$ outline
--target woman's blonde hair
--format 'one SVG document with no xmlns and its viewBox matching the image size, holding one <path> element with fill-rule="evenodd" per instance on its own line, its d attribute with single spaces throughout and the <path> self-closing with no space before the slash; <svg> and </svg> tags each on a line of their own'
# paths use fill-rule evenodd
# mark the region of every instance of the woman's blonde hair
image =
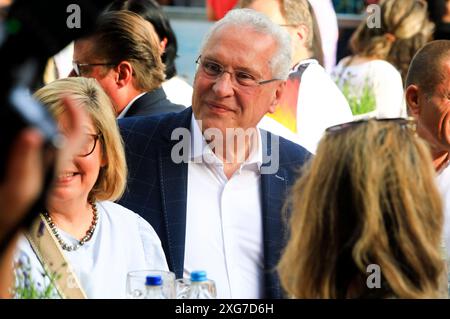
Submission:
<svg viewBox="0 0 450 319">
<path fill-rule="evenodd" d="M 353 53 L 354 54 L 385 60 L 394 65 L 400 72 L 404 82 L 407 74 L 408 67 L 414 54 L 426 43 L 431 40 L 434 28 L 434 24 L 428 19 L 427 3 L 423 0 L 381 0 L 379 4 L 381 15 L 380 27 L 373 25 L 369 25 L 369 21 L 363 20 L 353 34 L 350 40 L 350 46 Z"/>
<path fill-rule="evenodd" d="M 80 77 L 70 77 L 52 82 L 35 92 L 34 97 L 48 107 L 53 116 L 57 119 L 64 111 L 63 97 L 68 96 L 78 105 L 85 108 L 95 127 L 101 135 L 99 140 L 102 147 L 102 154 L 106 161 L 106 165 L 101 168 L 96 182 L 88 197 L 94 200 L 117 200 L 123 194 L 126 185 L 127 171 L 123 142 L 118 127 L 111 102 L 106 94 L 95 79 Z"/>
<path fill-rule="evenodd" d="M 427 145 L 405 127 L 393 122 L 377 122 L 372 120 L 337 133 L 327 133 L 321 141 L 316 154 L 294 186 L 288 207 L 292 209 L 290 224 L 291 236 L 278 267 L 282 284 L 289 295 L 298 298 L 368 298 L 372 297 L 431 298 L 439 296 L 439 283 L 444 270 L 443 258 L 441 254 L 441 235 L 443 220 L 441 198 L 435 183 L 435 174 Z M 372 264 L 378 265 L 381 273 L 381 289 L 369 289 L 366 284 L 368 278 L 367 267 Z"/>
</svg>

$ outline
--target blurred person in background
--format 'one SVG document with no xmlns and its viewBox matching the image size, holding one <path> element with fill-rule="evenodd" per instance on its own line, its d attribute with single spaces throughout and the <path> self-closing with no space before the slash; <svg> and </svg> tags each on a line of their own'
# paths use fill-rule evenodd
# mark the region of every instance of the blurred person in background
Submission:
<svg viewBox="0 0 450 319">
<path fill-rule="evenodd" d="M 307 0 L 241 0 L 238 6 L 259 11 L 267 16 L 275 23 L 286 29 L 291 37 L 291 47 L 293 58 L 289 78 L 287 82 L 286 89 L 274 113 L 264 116 L 258 126 L 290 140 L 304 147 L 314 153 L 318 143 L 326 128 L 332 125 L 352 120 L 352 114 L 345 97 L 317 60 L 313 59 L 314 53 L 314 35 L 313 20 Z"/>
<path fill-rule="evenodd" d="M 226 13 L 235 7 L 238 2 L 238 0 L 205 0 L 207 20 L 211 21 L 215 21 L 219 20 L 224 17 Z"/>
<path fill-rule="evenodd" d="M 323 50 L 323 65 L 327 72 L 331 73 L 336 64 L 337 46 L 339 35 L 339 31 L 337 17 L 331 0 L 308 0 L 313 8 L 320 32 L 321 45 Z"/>
<path fill-rule="evenodd" d="M 290 222 L 290 238 L 278 267 L 283 287 L 289 296 L 297 298 L 443 298 L 448 295 L 444 258 L 441 251 L 443 215 L 441 199 L 435 180 L 435 175 L 429 150 L 425 142 L 415 135 L 414 122 L 409 119 L 398 118 L 386 120 L 355 121 L 329 128 L 320 143 L 316 155 L 302 172 L 302 176 L 294 185 L 288 206 L 292 211 Z"/>
<path fill-rule="evenodd" d="M 430 15 L 430 19 L 436 24 L 436 28 L 434 34 L 434 40 L 441 39 L 445 39 L 450 40 L 450 0 L 427 0 Z"/>
<path fill-rule="evenodd" d="M 166 77 L 162 85 L 162 87 L 167 97 L 172 103 L 186 106 L 190 106 L 192 102 L 192 86 L 186 82 L 183 78 L 177 75 L 177 71 L 175 61 L 177 57 L 178 46 L 176 37 L 168 18 L 159 5 L 153 0 L 116 0 L 108 7 L 107 11 L 126 10 L 136 13 L 152 24 L 158 36 L 162 54 L 161 58 L 165 66 L 165 73 Z"/>
<path fill-rule="evenodd" d="M 178 112 L 185 109 L 183 105 L 174 104 L 168 100 L 162 86 L 165 77 L 161 54 L 160 42 L 152 25 L 137 14 L 129 11 L 113 11 L 102 14 L 99 18 L 94 32 L 89 36 L 75 41 L 74 50 L 72 76 L 78 76 L 95 78 L 111 100 L 117 117 L 120 118 L 133 116 L 154 115 L 163 113 Z"/>
<path fill-rule="evenodd" d="M 310 3 L 308 1 L 308 7 L 312 20 L 313 39 L 312 48 L 312 54 L 311 58 L 317 60 L 319 64 L 323 67 L 325 66 L 323 46 L 321 33 L 314 9 Z"/>
<path fill-rule="evenodd" d="M 433 24 L 428 18 L 426 2 L 415 0 L 383 0 L 379 3 L 381 15 L 380 28 L 372 26 L 364 18 L 352 36 L 350 43 L 352 55 L 341 60 L 334 71 L 333 77 L 349 101 L 356 119 L 370 117 L 384 118 L 393 117 L 406 117 L 406 108 L 404 97 L 403 83 L 411 60 L 416 51 L 431 39 L 433 28 Z"/>
</svg>

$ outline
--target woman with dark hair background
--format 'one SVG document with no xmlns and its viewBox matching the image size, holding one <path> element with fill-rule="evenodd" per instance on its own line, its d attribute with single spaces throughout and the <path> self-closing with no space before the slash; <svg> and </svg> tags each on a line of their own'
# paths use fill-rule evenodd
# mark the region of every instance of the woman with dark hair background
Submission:
<svg viewBox="0 0 450 319">
<path fill-rule="evenodd" d="M 429 11 L 430 19 L 435 23 L 436 27 L 434 34 L 434 40 L 441 39 L 450 39 L 450 0 L 428 0 L 428 7 Z"/>
<path fill-rule="evenodd" d="M 162 55 L 162 60 L 166 67 L 166 80 L 162 86 L 168 98 L 172 103 L 190 106 L 192 97 L 192 88 L 185 80 L 178 76 L 175 63 L 178 47 L 176 37 L 169 20 L 158 3 L 153 0 L 116 0 L 110 4 L 106 11 L 128 10 L 137 14 L 152 24 L 160 40 Z"/>
</svg>

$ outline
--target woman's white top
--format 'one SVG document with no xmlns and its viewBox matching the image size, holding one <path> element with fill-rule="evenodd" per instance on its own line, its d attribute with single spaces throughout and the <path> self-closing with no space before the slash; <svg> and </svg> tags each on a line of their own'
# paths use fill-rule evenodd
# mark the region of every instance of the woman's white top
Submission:
<svg viewBox="0 0 450 319">
<path fill-rule="evenodd" d="M 168 271 L 166 259 L 158 236 L 150 224 L 137 214 L 118 204 L 109 201 L 97 202 L 99 219 L 92 238 L 82 246 L 75 251 L 64 251 L 65 256 L 73 268 L 88 298 L 125 298 L 127 273 L 131 271 L 148 269 L 163 270 Z M 31 267 L 31 274 L 35 282 L 40 282 L 40 286 L 49 284 L 42 279 L 43 268 L 27 239 L 24 237 L 19 240 L 19 256 L 23 261 L 24 255 L 28 256 Z M 72 246 L 78 241 L 67 233 L 59 229 L 59 233 L 64 241 Z"/>
<path fill-rule="evenodd" d="M 365 85 L 368 85 L 372 90 L 375 100 L 376 107 L 374 111 L 367 113 L 363 115 L 355 116 L 356 119 L 363 117 L 392 118 L 397 117 L 407 117 L 403 85 L 401 75 L 399 71 L 389 62 L 382 60 L 374 60 L 358 64 L 346 66 L 349 58 L 347 57 L 340 61 L 336 67 L 332 75 L 341 90 L 343 90 L 345 83 L 348 83 L 349 94 L 357 98 L 361 96 Z"/>
</svg>

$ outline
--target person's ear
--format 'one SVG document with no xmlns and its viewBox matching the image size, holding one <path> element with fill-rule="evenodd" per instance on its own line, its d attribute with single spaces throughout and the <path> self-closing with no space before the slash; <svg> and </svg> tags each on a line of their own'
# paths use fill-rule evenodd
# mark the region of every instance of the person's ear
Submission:
<svg viewBox="0 0 450 319">
<path fill-rule="evenodd" d="M 100 165 L 100 167 L 105 167 L 107 165 L 108 161 L 106 154 L 105 155 L 103 151 L 102 153 L 102 157 Z"/>
<path fill-rule="evenodd" d="M 410 85 L 406 88 L 405 93 L 406 104 L 408 110 L 408 114 L 414 117 L 418 117 L 420 115 L 419 94 L 419 89 L 417 85 Z"/>
<path fill-rule="evenodd" d="M 278 84 L 272 100 L 269 109 L 268 113 L 274 113 L 276 110 L 276 108 L 279 104 L 284 91 L 286 86 L 286 81 L 280 81 L 280 83 Z"/>
<path fill-rule="evenodd" d="M 306 26 L 301 24 L 295 28 L 296 35 L 299 40 L 302 44 L 304 46 L 306 46 L 306 42 L 310 31 L 309 30 Z"/>
<path fill-rule="evenodd" d="M 167 37 L 165 37 L 161 40 L 163 41 L 160 41 L 160 55 L 162 55 L 165 51 L 165 49 L 167 45 L 168 41 Z"/>
<path fill-rule="evenodd" d="M 116 71 L 115 80 L 118 87 L 122 87 L 127 86 L 131 81 L 132 83 L 133 75 L 133 68 L 131 64 L 127 61 L 122 61 L 116 66 L 114 70 Z"/>
</svg>

